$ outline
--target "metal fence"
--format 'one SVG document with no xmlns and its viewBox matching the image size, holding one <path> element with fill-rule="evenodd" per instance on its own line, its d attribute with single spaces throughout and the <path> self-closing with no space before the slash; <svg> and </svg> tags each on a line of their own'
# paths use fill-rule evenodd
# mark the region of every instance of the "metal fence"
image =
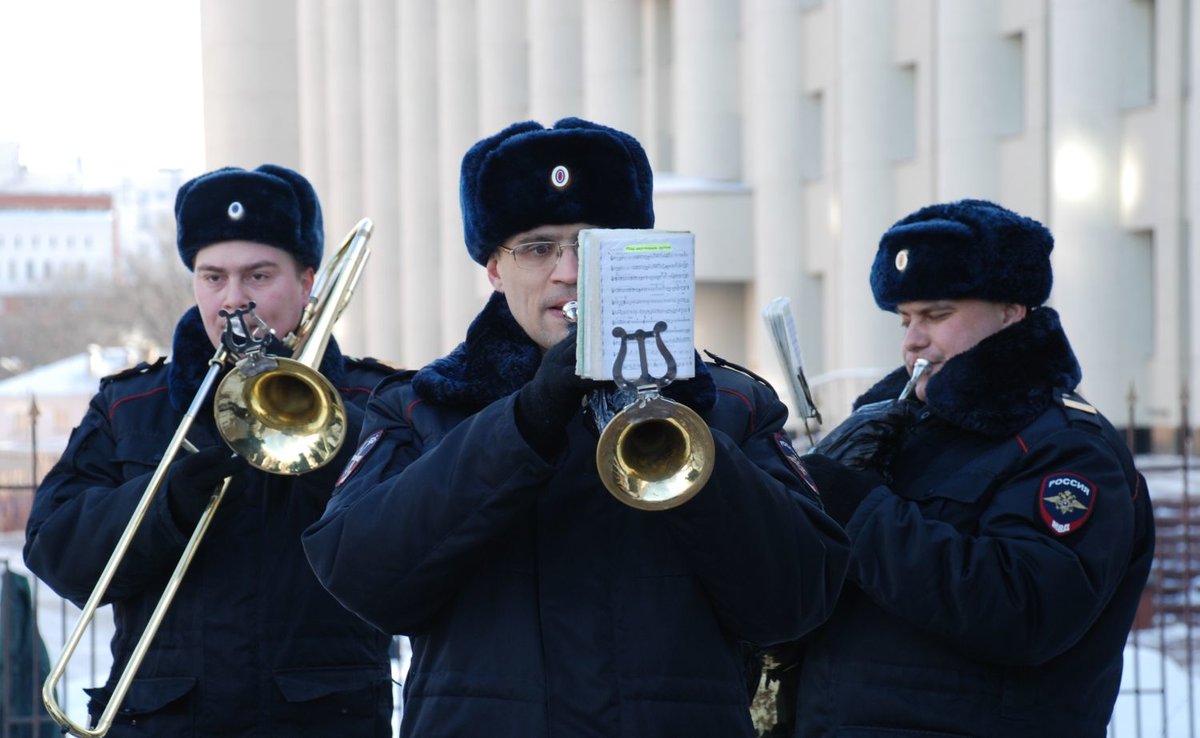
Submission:
<svg viewBox="0 0 1200 738">
<path fill-rule="evenodd" d="M 1109 730 L 1109 738 L 1200 738 L 1196 705 L 1196 666 L 1200 656 L 1200 566 L 1196 563 L 1200 534 L 1200 509 L 1195 508 L 1190 492 L 1196 463 L 1185 455 L 1139 457 L 1139 466 L 1147 478 L 1157 524 L 1157 548 L 1152 573 L 1128 641 L 1122 685 Z M 0 645 L 3 655 L 0 673 L 0 738 L 50 738 L 61 733 L 41 707 L 41 683 L 78 618 L 78 609 L 60 598 L 22 569 L 20 552 L 23 524 L 33 492 L 29 486 L 0 486 Z M 102 608 L 60 685 L 59 704 L 77 722 L 86 723 L 86 699 L 82 688 L 104 684 L 110 664 L 108 645 L 112 633 L 111 608 Z M 399 688 L 407 663 L 407 642 L 397 638 L 394 662 L 398 726 L 401 708 Z"/>
<path fill-rule="evenodd" d="M 1156 520 L 1156 551 L 1152 570 L 1126 649 L 1125 670 L 1117 706 L 1109 731 L 1111 738 L 1148 738 L 1155 735 L 1167 738 L 1195 738 L 1198 734 L 1196 704 L 1196 669 L 1200 634 L 1195 633 L 1200 621 L 1200 580 L 1196 562 L 1200 516 L 1190 491 L 1194 461 L 1186 456 L 1139 458 L 1139 466 L 1147 478 Z"/>
<path fill-rule="evenodd" d="M 68 601 L 61 599 L 36 579 L 17 569 L 17 562 L 0 557 L 0 572 L 3 576 L 0 592 L 0 624 L 3 628 L 3 667 L 0 671 L 0 738 L 54 738 L 63 732 L 42 706 L 41 689 L 50 668 L 78 621 L 80 610 Z M 110 607 L 99 610 L 69 664 L 56 692 L 58 705 L 70 719 L 81 725 L 88 725 L 86 688 L 104 685 L 112 663 L 109 645 L 114 630 Z M 395 683 L 393 729 L 397 733 L 402 710 L 400 693 L 410 654 L 406 638 L 394 638 L 392 652 L 392 676 Z"/>
</svg>

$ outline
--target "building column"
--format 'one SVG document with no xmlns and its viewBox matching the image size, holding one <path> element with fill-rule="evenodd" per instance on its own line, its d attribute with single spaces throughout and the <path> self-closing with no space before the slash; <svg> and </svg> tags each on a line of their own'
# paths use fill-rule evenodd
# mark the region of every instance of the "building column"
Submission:
<svg viewBox="0 0 1200 738">
<path fill-rule="evenodd" d="M 240 0 L 203 0 L 201 7 L 201 28 L 206 166 L 211 169 L 229 165 L 252 168 L 266 162 L 300 168 L 299 100 L 297 65 L 297 9 L 292 0 L 266 0 L 249 4 Z M 246 125 L 246 120 L 254 120 L 256 125 Z"/>
<path fill-rule="evenodd" d="M 525 0 L 486 0 L 477 4 L 477 27 L 487 31 L 478 35 L 479 115 L 481 137 L 496 133 L 509 125 L 526 119 L 529 113 L 530 84 L 529 35 Z"/>
<path fill-rule="evenodd" d="M 1182 335 L 1183 345 L 1184 380 L 1191 396 L 1189 414 L 1186 420 L 1195 440 L 1195 430 L 1200 427 L 1200 293 L 1200 190 L 1200 133 L 1195 125 L 1187 126 L 1185 137 L 1186 160 L 1183 164 L 1187 197 L 1183 239 L 1187 268 L 1181 290 L 1186 297 Z M 1200 50 L 1195 42 L 1200 36 L 1200 15 L 1193 4 L 1187 36 L 1194 41 L 1188 45 L 1189 57 L 1183 61 L 1189 71 L 1189 80 L 1200 80 Z M 1194 122 L 1200 119 L 1200 97 L 1193 92 L 1186 100 L 1187 119 Z"/>
<path fill-rule="evenodd" d="M 326 193 L 328 185 L 328 131 L 326 112 L 328 108 L 326 90 L 326 66 L 324 20 L 324 0 L 299 0 L 296 5 L 299 40 L 296 67 L 300 83 L 299 104 L 300 161 L 303 172 L 322 196 Z"/>
<path fill-rule="evenodd" d="M 739 58 L 738 37 L 741 23 L 737 0 L 690 0 L 677 6 L 673 11 L 674 89 L 675 171 L 682 175 L 719 180 L 736 180 L 742 177 L 739 66 L 735 61 Z"/>
<path fill-rule="evenodd" d="M 901 353 L 898 319 L 881 312 L 874 303 L 869 286 L 869 275 L 881 234 L 899 217 L 895 210 L 893 143 L 890 134 L 890 102 L 899 72 L 893 60 L 892 32 L 895 19 L 892 3 L 841 3 L 834 8 L 835 64 L 841 75 L 835 85 L 838 98 L 830 108 L 836 160 L 832 174 L 836 243 L 826 247 L 836 249 L 830 262 L 830 292 L 825 311 L 826 346 L 830 351 L 829 368 L 854 371 L 894 368 L 899 365 Z"/>
<path fill-rule="evenodd" d="M 440 309 L 443 351 L 447 351 L 461 341 L 471 321 L 482 307 L 482 300 L 490 291 L 483 269 L 471 260 L 464 246 L 459 195 L 459 176 L 463 154 L 479 139 L 478 67 L 475 0 L 445 0 L 437 4 L 437 126 L 439 133 L 437 174 L 430 173 L 430 177 L 440 177 L 438 183 L 441 244 Z"/>
<path fill-rule="evenodd" d="M 1049 118 L 1053 123 L 1050 139 L 1052 175 L 1050 215 L 1056 243 L 1052 258 L 1056 278 L 1050 303 L 1060 311 L 1063 325 L 1085 373 L 1081 389 L 1104 413 L 1119 414 L 1131 378 L 1137 376 L 1146 359 L 1124 346 L 1132 312 L 1121 300 L 1105 300 L 1101 291 L 1139 273 L 1136 249 L 1120 225 L 1119 154 L 1123 138 L 1119 84 L 1122 59 L 1111 51 L 1120 46 L 1117 0 L 1058 0 L 1049 4 L 1051 43 Z"/>
<path fill-rule="evenodd" d="M 808 243 L 804 202 L 802 141 L 813 135 L 811 115 L 804 113 L 809 98 L 804 88 L 804 46 L 795 39 L 802 39 L 802 0 L 748 0 L 744 8 L 747 88 L 745 126 L 746 148 L 746 179 L 753 191 L 754 275 L 742 324 L 749 327 L 751 366 L 772 381 L 796 418 L 796 408 L 760 315 L 763 308 L 776 297 L 789 297 L 806 361 L 820 354 L 821 336 L 820 323 L 808 318 L 821 314 L 821 281 L 813 275 L 807 252 L 818 245 Z"/>
<path fill-rule="evenodd" d="M 1003 103 L 1011 103 L 1014 96 L 1002 89 L 1000 48 L 1003 40 L 998 30 L 1000 13 L 997 0 L 976 0 L 970 3 L 937 2 L 935 14 L 935 132 L 937 151 L 934 157 L 936 196 L 940 201 L 968 197 L 997 199 L 999 186 L 997 153 L 998 123 L 1010 111 L 1002 109 Z"/>
<path fill-rule="evenodd" d="M 324 0 L 326 81 L 328 148 L 326 187 L 322 194 L 326 239 L 326 262 L 333 255 L 347 232 L 363 214 L 363 125 L 362 72 L 359 0 Z M 353 301 L 338 321 L 337 335 L 343 351 L 353 355 L 366 354 L 366 337 L 367 307 L 361 298 Z"/>
<path fill-rule="evenodd" d="M 582 115 L 583 107 L 582 78 L 582 15 L 581 0 L 529 0 L 530 100 L 531 117 L 548 126 L 561 117 Z"/>
<path fill-rule="evenodd" d="M 581 114 L 586 118 L 622 130 L 641 140 L 643 128 L 642 101 L 642 13 L 640 0 L 583 0 L 583 86 L 584 101 Z"/>
<path fill-rule="evenodd" d="M 402 319 L 399 354 L 395 357 L 403 366 L 420 367 L 443 354 L 440 276 L 442 235 L 440 205 L 443 178 L 456 176 L 457 170 L 442 173 L 440 156 L 438 75 L 430 72 L 437 64 L 436 35 L 430 31 L 436 27 L 438 14 L 436 6 L 426 0 L 398 0 L 399 99 L 399 183 L 400 211 L 399 272 L 395 297 L 399 302 Z"/>
<path fill-rule="evenodd" d="M 372 218 L 375 228 L 371 241 L 371 256 L 360 283 L 361 297 L 356 295 L 355 302 L 362 305 L 365 331 L 365 354 L 393 360 L 400 355 L 402 327 L 408 316 L 402 309 L 395 285 L 400 284 L 401 252 L 399 173 L 401 163 L 397 133 L 399 122 L 399 93 L 397 4 L 395 0 L 362 0 L 360 23 L 362 38 L 362 166 L 363 198 L 360 215 Z"/>
</svg>

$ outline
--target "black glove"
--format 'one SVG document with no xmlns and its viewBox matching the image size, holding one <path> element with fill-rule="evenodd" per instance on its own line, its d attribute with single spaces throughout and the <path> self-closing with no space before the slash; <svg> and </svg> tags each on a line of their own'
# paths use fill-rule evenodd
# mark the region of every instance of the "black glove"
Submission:
<svg viewBox="0 0 1200 738">
<path fill-rule="evenodd" d="M 900 402 L 884 402 L 862 407 L 817 443 L 811 452 L 834 459 L 853 469 L 875 471 L 890 481 L 890 468 L 895 455 L 903 443 L 908 430 L 915 421 L 920 405 L 910 400 Z"/>
<path fill-rule="evenodd" d="M 236 474 L 249 466 L 245 459 L 237 455 L 227 446 L 220 445 L 184 455 L 172 463 L 166 478 L 166 492 L 168 508 L 175 523 L 182 531 L 194 528 L 213 493 L 226 477 Z"/>
<path fill-rule="evenodd" d="M 834 459 L 815 453 L 810 453 L 801 457 L 801 463 L 815 482 L 826 512 L 844 527 L 866 496 L 876 487 L 886 485 L 882 475 L 875 471 L 854 469 Z"/>
<path fill-rule="evenodd" d="M 567 337 L 546 352 L 534 377 L 518 391 L 516 402 L 516 424 L 523 438 L 545 459 L 553 458 L 566 441 L 563 430 L 574 414 L 580 410 L 582 397 L 599 383 L 575 375 L 576 331 L 572 330 Z"/>
</svg>

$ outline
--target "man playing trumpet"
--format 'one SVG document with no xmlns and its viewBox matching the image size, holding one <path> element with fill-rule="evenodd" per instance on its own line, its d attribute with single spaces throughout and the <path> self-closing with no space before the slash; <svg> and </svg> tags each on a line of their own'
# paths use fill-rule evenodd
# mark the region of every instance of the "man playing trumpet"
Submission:
<svg viewBox="0 0 1200 738">
<path fill-rule="evenodd" d="M 796 637 L 824 620 L 840 587 L 845 564 L 844 537 L 805 486 L 783 427 L 787 411 L 771 388 L 733 369 L 697 362 L 696 377 L 669 385 L 663 393 L 697 411 L 711 429 L 717 451 L 710 480 L 691 500 L 673 509 L 648 511 L 622 505 L 601 483 L 596 467 L 597 430 L 586 421 L 581 403 L 594 385 L 575 374 L 575 340 L 561 309 L 576 297 L 577 235 L 585 227 L 650 228 L 654 222 L 651 169 L 640 143 L 625 133 L 577 119 L 564 119 L 547 129 L 534 122 L 517 123 L 471 147 L 461 165 L 461 195 L 467 251 L 483 267 L 495 291 L 455 351 L 414 373 L 396 374 L 380 384 L 368 406 L 360 447 L 321 521 L 305 533 L 305 547 L 321 581 L 350 609 L 389 633 L 410 635 L 414 654 L 406 685 L 402 736 L 512 737 L 579 736 L 670 736 L 748 738 L 754 735 L 748 711 L 746 650 Z"/>
<path fill-rule="evenodd" d="M 963 200 L 926 206 L 897 222 L 881 236 L 869 281 L 877 306 L 899 315 L 904 363 L 857 400 L 858 411 L 803 459 L 822 491 L 827 511 L 844 525 L 852 541 L 852 563 L 843 595 L 830 621 L 804 639 L 794 678 L 796 738 L 821 738 L 835 734 L 972 736 L 994 738 L 1103 738 L 1118 693 L 1125 644 L 1152 562 L 1155 527 L 1148 492 L 1121 437 L 1099 411 L 1075 392 L 1083 376 L 1057 312 L 1045 304 L 1051 292 L 1053 235 L 1041 223 L 985 200 Z M 909 397 L 894 402 L 921 361 L 930 363 Z"/>
</svg>

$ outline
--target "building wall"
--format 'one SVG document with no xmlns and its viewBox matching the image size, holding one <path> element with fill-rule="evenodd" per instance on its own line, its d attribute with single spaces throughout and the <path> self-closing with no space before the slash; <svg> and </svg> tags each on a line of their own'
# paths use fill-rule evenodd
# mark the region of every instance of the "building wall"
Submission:
<svg viewBox="0 0 1200 738">
<path fill-rule="evenodd" d="M 278 160 L 309 173 L 322 196 L 331 243 L 364 214 L 376 220 L 372 262 L 337 332 L 346 349 L 417 367 L 454 347 L 487 294 L 487 281 L 463 249 L 457 197 L 458 163 L 469 144 L 515 120 L 579 115 L 628 130 L 644 142 L 656 169 L 659 226 L 697 231 L 698 335 L 708 348 L 778 381 L 775 357 L 764 338 L 759 311 L 775 295 L 791 297 L 808 367 L 826 422 L 839 420 L 862 387 L 899 362 L 898 319 L 875 309 L 866 279 L 878 236 L 895 220 L 923 204 L 969 196 L 992 199 L 1045 222 L 1056 233 L 1054 307 L 1059 309 L 1085 371 L 1082 391 L 1120 425 L 1133 387 L 1135 425 L 1177 427 L 1181 387 L 1197 385 L 1200 330 L 1191 288 L 1200 276 L 1189 217 L 1197 206 L 1190 84 L 1197 62 L 1197 16 L 1188 0 L 526 0 L 312 0 L 256 3 L 251 14 L 239 0 L 204 0 L 202 20 L 208 167 Z"/>
<path fill-rule="evenodd" d="M 6 192 L 0 194 L 0 297 L 22 296 L 87 284 L 91 280 L 107 280 L 112 278 L 117 260 L 118 242 L 115 236 L 115 215 L 111 195 L 42 194 Z"/>
</svg>

